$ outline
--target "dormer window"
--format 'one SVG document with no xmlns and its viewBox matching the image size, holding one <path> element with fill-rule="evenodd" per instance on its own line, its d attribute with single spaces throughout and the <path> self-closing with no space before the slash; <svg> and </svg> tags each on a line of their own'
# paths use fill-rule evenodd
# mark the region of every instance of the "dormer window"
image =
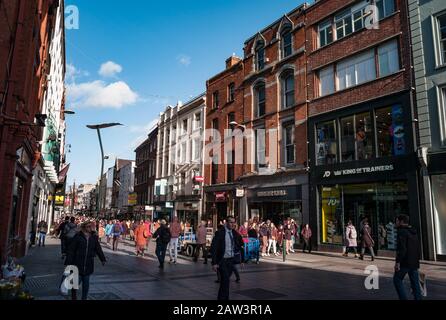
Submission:
<svg viewBox="0 0 446 320">
<path fill-rule="evenodd" d="M 265 44 L 263 40 L 259 40 L 256 44 L 255 49 L 256 69 L 258 71 L 264 69 L 265 63 Z"/>
<path fill-rule="evenodd" d="M 292 27 L 288 26 L 284 28 L 281 34 L 281 48 L 282 58 L 285 58 L 291 55 L 292 53 L 292 39 L 291 28 Z"/>
</svg>

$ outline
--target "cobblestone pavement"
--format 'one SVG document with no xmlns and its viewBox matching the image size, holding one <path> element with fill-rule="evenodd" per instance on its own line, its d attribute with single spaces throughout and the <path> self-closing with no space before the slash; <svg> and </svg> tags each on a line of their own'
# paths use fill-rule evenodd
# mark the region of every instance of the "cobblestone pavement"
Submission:
<svg viewBox="0 0 446 320">
<path fill-rule="evenodd" d="M 335 254 L 321 253 L 306 254 L 297 251 L 287 257 L 287 261 L 283 262 L 281 257 L 266 257 L 261 259 L 258 265 L 254 263 L 245 264 L 241 271 L 241 283 L 231 282 L 231 300 L 252 300 L 288 299 L 305 300 L 334 299 L 358 299 L 362 300 L 373 299 L 397 299 L 392 282 L 393 259 L 379 258 L 373 262 L 369 260 L 361 261 L 352 257 L 346 258 Z M 134 247 L 129 240 L 120 244 L 119 251 L 113 252 L 108 244 L 102 244 L 108 261 L 104 268 L 97 259 L 94 274 L 91 279 L 89 300 L 215 300 L 218 290 L 215 273 L 211 269 L 210 264 L 204 265 L 201 260 L 196 264 L 188 257 L 179 255 L 178 265 L 166 264 L 164 271 L 160 271 L 154 251 L 155 243 L 150 243 L 149 254 L 145 257 L 136 257 Z M 58 239 L 48 239 L 47 247 L 32 248 L 27 256 L 20 261 L 25 267 L 27 275 L 26 288 L 39 300 L 65 300 L 59 293 L 58 289 L 64 267 Z M 421 270 L 427 274 L 428 299 L 446 299 L 446 263 L 424 262 Z M 379 290 L 367 290 L 364 285 L 367 275 L 363 271 L 370 264 L 377 266 L 380 273 Z M 409 291 L 408 280 L 406 283 Z"/>
</svg>

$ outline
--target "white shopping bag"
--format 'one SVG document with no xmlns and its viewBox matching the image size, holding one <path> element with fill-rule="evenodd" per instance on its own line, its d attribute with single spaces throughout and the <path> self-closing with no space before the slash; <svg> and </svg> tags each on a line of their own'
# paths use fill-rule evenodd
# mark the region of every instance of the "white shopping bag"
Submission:
<svg viewBox="0 0 446 320">
<path fill-rule="evenodd" d="M 421 294 L 423 297 L 427 297 L 427 291 L 426 278 L 426 274 L 422 272 L 419 272 L 419 279 L 421 291 Z"/>
</svg>

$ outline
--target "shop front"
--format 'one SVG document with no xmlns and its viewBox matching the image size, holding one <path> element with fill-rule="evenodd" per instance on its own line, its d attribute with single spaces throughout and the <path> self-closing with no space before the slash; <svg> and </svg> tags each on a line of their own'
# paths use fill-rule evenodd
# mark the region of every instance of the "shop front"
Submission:
<svg viewBox="0 0 446 320">
<path fill-rule="evenodd" d="M 280 224 L 289 217 L 293 219 L 300 226 L 309 221 L 308 198 L 308 177 L 306 173 L 283 173 L 270 176 L 258 176 L 243 180 L 246 190 L 247 214 L 246 219 L 257 219 L 260 221 L 270 220 L 276 225 Z"/>
<path fill-rule="evenodd" d="M 210 186 L 204 187 L 205 195 L 205 204 L 204 211 L 202 215 L 202 220 L 211 220 L 216 227 L 218 223 L 224 220 L 229 216 L 235 216 L 237 223 L 240 223 L 240 199 L 237 195 L 237 190 L 238 186 L 234 184 L 227 184 L 223 185 Z"/>
<path fill-rule="evenodd" d="M 182 222 L 187 224 L 191 226 L 196 230 L 197 225 L 198 227 L 200 217 L 199 215 L 200 201 L 198 196 L 193 198 L 185 199 L 178 200 L 178 198 L 175 203 L 175 207 L 176 217 Z"/>
<path fill-rule="evenodd" d="M 378 255 L 394 256 L 396 248 L 396 233 L 395 220 L 398 215 L 405 214 L 410 217 L 411 224 L 421 233 L 418 170 L 419 164 L 417 155 L 413 150 L 412 121 L 410 115 L 410 102 L 406 94 L 396 97 L 354 107 L 321 116 L 310 120 L 310 127 L 313 131 L 310 135 L 310 145 L 316 146 L 310 154 L 312 164 L 310 177 L 311 181 L 310 199 L 313 214 L 310 220 L 312 229 L 318 231 L 318 250 L 341 252 L 345 243 L 345 227 L 350 219 L 360 234 L 363 219 L 368 218 Z"/>
</svg>

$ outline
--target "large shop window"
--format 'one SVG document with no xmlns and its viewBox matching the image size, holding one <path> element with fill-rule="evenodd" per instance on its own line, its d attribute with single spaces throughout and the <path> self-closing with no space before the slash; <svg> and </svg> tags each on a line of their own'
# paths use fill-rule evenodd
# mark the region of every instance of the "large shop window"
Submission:
<svg viewBox="0 0 446 320">
<path fill-rule="evenodd" d="M 339 119 L 339 134 L 341 154 L 340 161 L 345 162 L 370 159 L 375 157 L 384 157 L 406 155 L 406 146 L 405 133 L 403 119 L 403 109 L 401 105 L 395 105 L 390 107 L 375 109 L 375 132 L 373 125 L 371 111 L 353 115 Z M 317 141 L 315 153 L 316 152 L 317 165 L 324 165 L 336 163 L 337 158 L 337 147 L 338 139 L 336 135 L 336 124 L 338 119 L 321 123 L 316 126 Z M 375 140 L 377 143 L 377 153 L 375 153 Z"/>
<path fill-rule="evenodd" d="M 394 156 L 403 155 L 406 153 L 406 146 L 404 124 L 403 109 L 401 105 L 393 105 L 395 106 L 379 109 L 377 109 L 375 113 L 378 148 L 378 157 Z"/>
<path fill-rule="evenodd" d="M 409 214 L 408 197 L 408 188 L 406 182 L 390 182 L 388 183 L 381 183 L 349 185 L 325 186 L 321 186 L 321 228 L 322 232 L 321 239 L 322 243 L 330 244 L 343 245 L 346 239 L 345 234 L 345 228 L 349 220 L 352 220 L 359 234 L 362 227 L 362 221 L 366 216 L 369 220 L 372 231 L 372 236 L 376 243 L 376 247 L 380 250 L 396 250 L 396 230 L 395 221 L 397 216 L 401 214 Z"/>
<path fill-rule="evenodd" d="M 290 201 L 279 201 L 262 201 L 248 202 L 249 218 L 253 220 L 256 216 L 259 221 L 271 220 L 276 226 L 284 223 L 284 221 L 289 217 L 294 220 L 299 227 L 303 224 L 302 203 L 300 200 Z"/>
<path fill-rule="evenodd" d="M 434 213 L 435 235 L 437 251 L 437 254 L 446 255 L 446 191 L 446 175 L 444 174 L 442 175 L 435 175 L 431 177 L 432 183 L 433 196 L 434 206 Z"/>
<path fill-rule="evenodd" d="M 316 156 L 318 165 L 323 165 L 336 163 L 337 159 L 337 146 L 336 125 L 336 121 L 329 121 L 317 125 L 317 141 L 316 150 L 317 154 Z"/>
</svg>

